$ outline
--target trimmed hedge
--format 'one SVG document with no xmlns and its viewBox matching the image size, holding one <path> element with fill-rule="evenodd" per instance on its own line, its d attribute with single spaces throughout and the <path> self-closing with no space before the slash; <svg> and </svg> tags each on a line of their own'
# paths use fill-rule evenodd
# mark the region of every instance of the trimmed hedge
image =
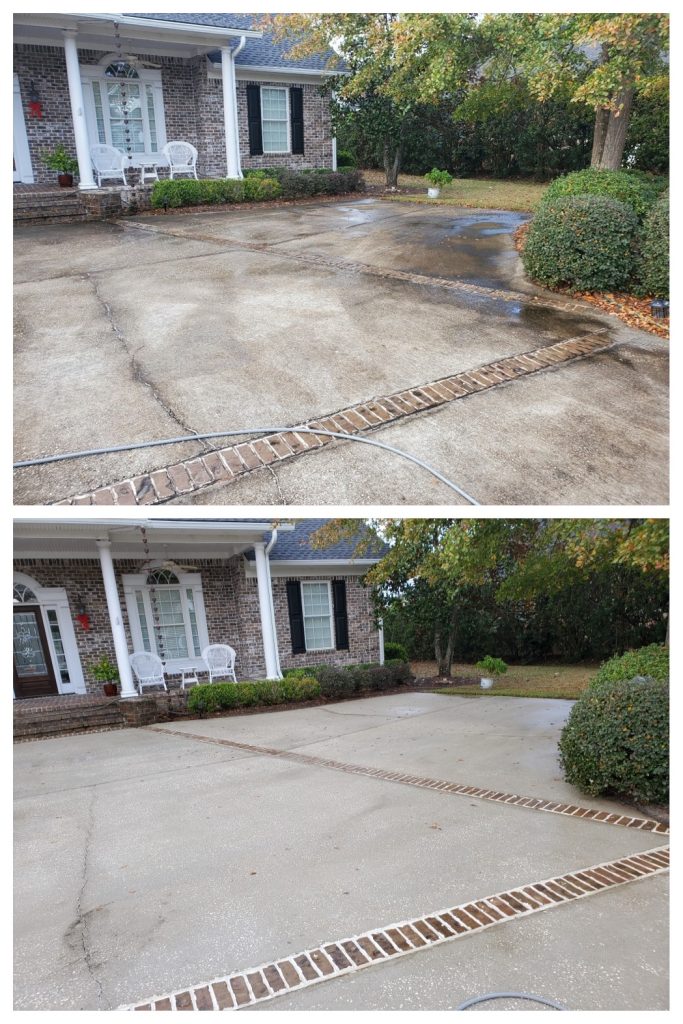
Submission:
<svg viewBox="0 0 683 1024">
<path fill-rule="evenodd" d="M 311 700 L 321 697 L 321 687 L 311 676 L 302 678 L 290 678 L 279 681 L 268 680 L 251 682 L 199 684 L 190 691 L 188 698 L 188 710 L 201 714 L 240 707 L 264 706 Z"/>
<path fill-rule="evenodd" d="M 638 676 L 644 676 L 653 678 L 658 681 L 669 682 L 669 647 L 655 643 L 638 649 L 629 651 L 620 656 L 616 656 L 604 662 L 590 682 L 591 687 L 607 682 L 613 682 L 631 679 Z"/>
<path fill-rule="evenodd" d="M 637 215 L 622 202 L 597 196 L 579 195 L 555 199 L 541 204 L 530 226 L 522 258 L 525 269 L 531 278 L 549 287 L 566 286 L 573 290 L 588 291 L 622 290 L 627 287 L 635 265 L 635 241 L 638 224 Z"/>
<path fill-rule="evenodd" d="M 640 273 L 643 290 L 650 297 L 669 298 L 669 197 L 667 192 L 658 201 L 648 214 L 643 225 L 641 236 L 641 254 Z"/>
<path fill-rule="evenodd" d="M 668 771 L 668 721 L 669 701 L 668 686 L 665 682 L 642 678 L 606 682 L 585 691 L 573 707 L 559 743 L 560 759 L 567 781 L 589 795 L 612 794 L 644 802 L 667 803 L 669 794 Z"/>
<path fill-rule="evenodd" d="M 384 645 L 385 661 L 396 660 L 400 660 L 405 662 L 409 661 L 407 649 L 403 643 L 387 641 Z"/>
<path fill-rule="evenodd" d="M 543 197 L 543 203 L 562 197 L 584 195 L 590 195 L 613 199 L 623 203 L 631 208 L 642 219 L 656 202 L 662 188 L 657 180 L 638 172 L 602 170 L 588 168 L 559 177 L 550 183 Z"/>
<path fill-rule="evenodd" d="M 339 195 L 364 189 L 365 185 L 361 173 L 357 171 L 336 172 L 326 169 L 313 169 L 309 172 L 296 172 L 283 168 L 246 171 L 244 179 L 166 179 L 154 183 L 150 202 L 154 208 L 177 208 L 189 206 L 224 204 L 308 197 L 319 195 Z"/>
</svg>

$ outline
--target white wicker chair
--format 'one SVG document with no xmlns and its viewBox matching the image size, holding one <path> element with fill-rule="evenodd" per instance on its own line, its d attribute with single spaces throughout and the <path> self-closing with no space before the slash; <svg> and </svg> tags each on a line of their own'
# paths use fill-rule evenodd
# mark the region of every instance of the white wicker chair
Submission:
<svg viewBox="0 0 683 1024">
<path fill-rule="evenodd" d="M 217 679 L 230 679 L 236 683 L 235 666 L 236 652 L 231 646 L 222 644 L 214 644 L 206 647 L 202 652 L 202 657 L 207 666 L 209 674 L 209 683 Z"/>
<path fill-rule="evenodd" d="M 140 695 L 142 695 L 143 687 L 160 685 L 166 690 L 168 689 L 166 684 L 163 663 L 157 655 L 149 652 L 135 652 L 129 655 L 129 661 L 137 683 Z"/>
<path fill-rule="evenodd" d="M 90 155 L 94 170 L 97 177 L 98 187 L 102 187 L 102 178 L 120 178 L 127 187 L 127 182 L 124 168 L 125 154 L 114 147 L 103 144 L 98 144 L 90 147 Z"/>
<path fill-rule="evenodd" d="M 191 174 L 197 180 L 197 174 L 196 167 L 198 152 L 196 148 L 191 144 L 183 141 L 170 141 L 165 145 L 161 151 L 167 158 L 169 162 L 169 175 L 172 180 L 176 174 Z"/>
</svg>

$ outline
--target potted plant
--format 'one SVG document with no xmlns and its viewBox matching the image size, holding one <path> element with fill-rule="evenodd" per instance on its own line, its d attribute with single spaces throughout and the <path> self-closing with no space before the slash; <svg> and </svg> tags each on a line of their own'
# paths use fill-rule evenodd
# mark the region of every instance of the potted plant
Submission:
<svg viewBox="0 0 683 1024">
<path fill-rule="evenodd" d="M 431 198 L 437 198 L 440 194 L 441 188 L 451 183 L 453 179 L 451 175 L 446 171 L 435 168 L 423 176 L 429 182 L 428 195 Z"/>
<path fill-rule="evenodd" d="M 51 152 L 42 153 L 42 160 L 46 167 L 50 169 L 58 172 L 58 182 L 61 187 L 73 187 L 73 175 L 78 169 L 78 164 L 77 160 L 68 154 L 62 143 Z"/>
<path fill-rule="evenodd" d="M 117 684 L 119 680 L 119 673 L 116 665 L 112 663 L 108 657 L 102 657 L 99 661 L 90 666 L 90 670 L 94 679 L 103 684 L 103 691 L 106 696 L 117 696 Z"/>
<path fill-rule="evenodd" d="M 501 659 L 487 655 L 475 664 L 475 667 L 481 671 L 482 675 L 480 682 L 481 689 L 488 689 L 493 687 L 496 678 L 506 673 L 508 669 L 507 664 Z"/>
</svg>

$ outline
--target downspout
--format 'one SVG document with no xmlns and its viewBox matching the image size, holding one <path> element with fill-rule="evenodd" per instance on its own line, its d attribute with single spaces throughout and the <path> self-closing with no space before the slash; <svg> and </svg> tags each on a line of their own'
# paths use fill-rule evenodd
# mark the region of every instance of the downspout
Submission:
<svg viewBox="0 0 683 1024">
<path fill-rule="evenodd" d="M 239 134 L 238 107 L 237 100 L 237 84 L 235 58 L 241 53 L 245 46 L 247 41 L 245 36 L 241 36 L 238 44 L 232 52 L 233 102 L 235 133 L 234 145 L 235 149 L 235 157 L 238 174 L 238 178 L 242 179 L 242 176 Z M 269 551 L 266 550 L 266 556 Z"/>
<path fill-rule="evenodd" d="M 273 595 L 272 579 L 270 569 L 270 562 L 269 555 L 277 540 L 277 526 L 273 525 L 270 540 L 266 546 L 265 550 L 267 573 L 270 601 L 272 629 L 273 635 L 276 664 L 279 678 L 283 677 L 280 659 L 278 641 L 275 620 L 275 613 Z"/>
</svg>

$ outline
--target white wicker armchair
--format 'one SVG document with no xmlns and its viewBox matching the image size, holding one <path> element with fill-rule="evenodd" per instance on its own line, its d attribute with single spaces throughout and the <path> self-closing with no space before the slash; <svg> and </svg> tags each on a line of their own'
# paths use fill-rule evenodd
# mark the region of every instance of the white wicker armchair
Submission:
<svg viewBox="0 0 683 1024">
<path fill-rule="evenodd" d="M 149 652 L 135 652 L 129 655 L 129 661 L 138 686 L 140 695 L 142 695 L 143 687 L 161 685 L 164 690 L 168 689 L 166 684 L 163 663 L 157 655 Z"/>
<path fill-rule="evenodd" d="M 127 185 L 124 165 L 125 154 L 114 147 L 103 144 L 97 144 L 90 147 L 90 155 L 94 170 L 97 177 L 98 187 L 101 187 L 103 178 L 115 178 L 122 179 L 123 183 Z"/>
<path fill-rule="evenodd" d="M 191 174 L 197 180 L 196 162 L 197 164 L 198 151 L 192 144 L 182 141 L 170 141 L 165 145 L 161 151 L 167 158 L 169 163 L 169 174 L 172 180 L 176 174 Z"/>
<path fill-rule="evenodd" d="M 209 683 L 217 679 L 229 679 L 236 683 L 235 666 L 236 652 L 231 646 L 222 644 L 214 644 L 206 647 L 202 652 L 202 657 L 207 667 L 209 674 Z"/>
</svg>

